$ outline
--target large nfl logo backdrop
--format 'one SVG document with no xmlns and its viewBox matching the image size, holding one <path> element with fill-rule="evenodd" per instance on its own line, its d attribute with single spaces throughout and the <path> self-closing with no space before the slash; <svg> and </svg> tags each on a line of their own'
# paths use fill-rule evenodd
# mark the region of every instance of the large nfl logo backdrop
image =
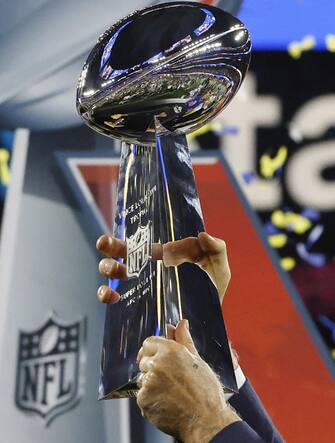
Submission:
<svg viewBox="0 0 335 443">
<path fill-rule="evenodd" d="M 63 322 L 52 312 L 41 327 L 33 331 L 20 331 L 19 337 L 15 402 L 19 408 L 26 412 L 32 412 L 40 415 L 47 425 L 58 415 L 74 407 L 82 395 L 83 376 L 80 372 L 83 367 L 82 363 L 86 359 L 85 352 L 86 321 L 83 319 L 70 323 Z"/>
</svg>

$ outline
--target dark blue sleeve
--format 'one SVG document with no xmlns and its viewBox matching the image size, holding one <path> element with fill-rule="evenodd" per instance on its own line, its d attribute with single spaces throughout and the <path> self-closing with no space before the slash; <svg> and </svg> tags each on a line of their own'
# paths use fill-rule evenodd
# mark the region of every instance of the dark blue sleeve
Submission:
<svg viewBox="0 0 335 443">
<path fill-rule="evenodd" d="M 275 427 L 270 417 L 266 411 L 261 401 L 252 387 L 248 380 L 247 380 L 238 393 L 234 395 L 228 400 L 231 405 L 245 422 L 267 443 L 283 443 L 284 441 Z"/>
<path fill-rule="evenodd" d="M 233 423 L 225 428 L 210 441 L 210 443 L 264 443 L 264 441 L 246 422 L 242 421 L 238 421 Z"/>
</svg>

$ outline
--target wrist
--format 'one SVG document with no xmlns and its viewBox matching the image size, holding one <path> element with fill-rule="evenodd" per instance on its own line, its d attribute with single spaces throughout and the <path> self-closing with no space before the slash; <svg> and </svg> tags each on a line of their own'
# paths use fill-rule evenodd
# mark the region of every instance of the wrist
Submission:
<svg viewBox="0 0 335 443">
<path fill-rule="evenodd" d="M 213 411 L 211 415 L 207 414 L 197 417 L 195 417 L 188 427 L 181 432 L 182 441 L 185 443 L 208 443 L 221 431 L 226 427 L 235 422 L 241 420 L 237 414 L 229 405 L 225 404 L 223 408 L 221 408 L 221 412 Z"/>
</svg>

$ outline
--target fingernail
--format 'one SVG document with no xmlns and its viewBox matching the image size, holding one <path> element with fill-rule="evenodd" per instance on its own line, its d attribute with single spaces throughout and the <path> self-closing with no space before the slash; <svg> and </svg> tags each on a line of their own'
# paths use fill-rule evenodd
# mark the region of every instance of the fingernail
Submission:
<svg viewBox="0 0 335 443">
<path fill-rule="evenodd" d="M 189 331 L 189 322 L 186 318 L 185 321 L 186 327 Z"/>
<path fill-rule="evenodd" d="M 100 287 L 98 290 L 98 297 L 100 301 L 105 302 L 106 291 L 104 287 Z"/>
<path fill-rule="evenodd" d="M 96 243 L 96 246 L 98 250 L 100 250 L 104 248 L 106 241 L 106 235 L 101 235 L 98 239 Z"/>
<path fill-rule="evenodd" d="M 110 272 L 112 267 L 110 263 L 106 262 L 104 265 L 104 270 L 107 274 L 108 273 Z"/>
</svg>

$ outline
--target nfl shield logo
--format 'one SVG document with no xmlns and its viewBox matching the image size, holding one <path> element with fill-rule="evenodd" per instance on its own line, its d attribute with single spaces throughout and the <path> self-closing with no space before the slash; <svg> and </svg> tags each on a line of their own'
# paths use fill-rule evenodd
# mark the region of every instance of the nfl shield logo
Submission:
<svg viewBox="0 0 335 443">
<path fill-rule="evenodd" d="M 150 244 L 150 225 L 148 222 L 148 225 L 144 227 L 140 225 L 135 233 L 132 237 L 126 239 L 127 247 L 127 277 L 138 277 L 148 262 L 149 258 Z"/>
<path fill-rule="evenodd" d="M 83 377 L 82 372 L 85 359 L 84 349 L 86 330 L 86 318 L 73 322 L 63 322 L 51 313 L 44 324 L 38 329 L 28 332 L 19 331 L 19 339 L 16 386 L 16 404 L 22 411 L 33 412 L 41 416 L 48 425 L 54 417 L 74 407 L 78 402 L 82 394 L 83 386 Z"/>
</svg>

